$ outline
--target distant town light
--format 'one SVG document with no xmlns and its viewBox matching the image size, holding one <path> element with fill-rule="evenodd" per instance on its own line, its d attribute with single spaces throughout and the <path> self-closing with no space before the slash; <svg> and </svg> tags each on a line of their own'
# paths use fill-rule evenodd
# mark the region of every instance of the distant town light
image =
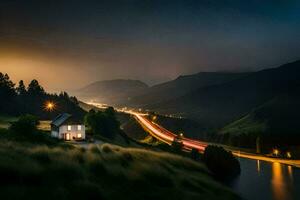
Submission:
<svg viewBox="0 0 300 200">
<path fill-rule="evenodd" d="M 291 157 L 291 152 L 287 152 L 286 154 L 287 158 L 291 158 L 292 156 Z"/>
</svg>

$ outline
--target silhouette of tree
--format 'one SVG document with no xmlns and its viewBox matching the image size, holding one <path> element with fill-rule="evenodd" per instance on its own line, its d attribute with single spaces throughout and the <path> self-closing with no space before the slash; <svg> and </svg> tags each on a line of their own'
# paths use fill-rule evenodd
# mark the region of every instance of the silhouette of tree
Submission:
<svg viewBox="0 0 300 200">
<path fill-rule="evenodd" d="M 27 93 L 26 86 L 24 84 L 23 80 L 20 80 L 19 83 L 18 87 L 16 89 L 17 94 L 22 96 L 26 94 Z"/>
<path fill-rule="evenodd" d="M 117 133 L 120 133 L 120 124 L 115 115 L 115 111 L 112 107 L 108 107 L 104 112 L 99 111 L 91 110 L 89 112 L 85 117 L 85 122 L 86 124 L 90 129 L 93 135 L 101 135 L 103 136 L 111 139 L 115 137 Z"/>
<path fill-rule="evenodd" d="M 35 80 L 32 80 L 28 86 L 28 94 L 31 95 L 40 96 L 38 95 L 43 95 L 45 92 L 42 86 L 41 87 L 38 81 L 34 79 Z"/>
<path fill-rule="evenodd" d="M 14 112 L 15 112 L 14 103 L 15 98 L 16 94 L 14 88 L 14 83 L 12 82 L 7 74 L 0 73 L 0 112 L 10 114 Z"/>
</svg>

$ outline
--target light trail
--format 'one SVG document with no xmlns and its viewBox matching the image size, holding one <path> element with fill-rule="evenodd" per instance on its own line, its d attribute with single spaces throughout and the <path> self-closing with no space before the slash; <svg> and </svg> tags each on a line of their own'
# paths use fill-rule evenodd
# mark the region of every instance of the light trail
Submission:
<svg viewBox="0 0 300 200">
<path fill-rule="evenodd" d="M 174 140 L 177 136 L 177 135 L 171 132 L 157 124 L 150 121 L 146 118 L 147 114 L 138 113 L 131 110 L 119 109 L 117 109 L 117 111 L 127 113 L 133 115 L 142 126 L 147 129 L 150 134 L 159 140 L 166 143 L 170 145 Z M 242 151 L 232 150 L 228 147 L 222 147 L 227 150 L 232 152 L 236 157 L 238 157 L 255 160 L 265 161 L 275 163 L 279 163 L 288 165 L 300 168 L 300 160 L 291 160 L 279 158 L 268 157 L 268 156 L 251 153 L 244 152 Z M 197 149 L 201 152 L 204 152 L 205 148 L 207 147 L 209 143 L 204 142 L 195 140 L 188 138 L 183 138 L 182 140 L 184 147 L 185 150 Z M 92 105 L 97 106 L 97 104 L 95 103 L 89 103 Z"/>
<path fill-rule="evenodd" d="M 149 130 L 153 133 L 150 134 L 155 134 L 158 138 L 162 138 L 165 142 L 165 139 L 169 145 L 170 144 L 173 142 L 177 135 L 163 128 L 156 124 L 154 124 L 138 113 L 133 112 L 129 112 L 136 117 L 139 122 Z M 204 152 L 205 149 L 207 145 L 199 142 L 197 142 L 187 138 L 183 138 L 182 141 L 183 144 L 185 149 L 191 150 L 192 149 L 196 149 L 202 152 Z"/>
<path fill-rule="evenodd" d="M 130 114 L 134 115 L 138 121 L 139 122 L 149 130 L 153 133 L 150 134 L 154 134 L 158 136 L 155 138 L 163 138 L 167 139 L 169 144 L 173 142 L 174 139 L 177 135 L 156 124 L 154 124 L 148 120 L 143 116 L 138 113 L 134 112 L 130 112 Z M 225 147 L 226 150 L 230 151 L 237 157 L 245 158 L 248 159 L 264 161 L 271 162 L 275 162 L 292 166 L 300 168 L 300 160 L 290 160 L 278 158 L 274 158 L 263 155 L 261 155 L 239 151 L 233 150 L 228 149 Z M 205 149 L 208 144 L 208 143 L 203 142 L 195 140 L 188 138 L 183 138 L 182 140 L 185 149 L 190 150 L 194 148 L 194 149 L 198 149 L 200 152 L 204 152 Z M 165 142 L 164 140 L 161 141 Z"/>
</svg>

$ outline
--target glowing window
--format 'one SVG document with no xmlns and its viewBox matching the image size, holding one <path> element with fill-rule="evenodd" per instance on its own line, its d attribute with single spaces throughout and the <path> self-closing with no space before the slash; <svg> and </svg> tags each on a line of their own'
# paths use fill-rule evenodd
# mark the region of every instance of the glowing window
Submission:
<svg viewBox="0 0 300 200">
<path fill-rule="evenodd" d="M 79 131 L 83 129 L 82 128 L 81 125 L 78 125 L 78 129 Z"/>
<path fill-rule="evenodd" d="M 67 130 L 70 131 L 71 131 L 71 125 L 68 125 Z"/>
<path fill-rule="evenodd" d="M 81 132 L 80 134 L 79 132 L 77 135 L 77 138 L 81 138 L 82 136 Z"/>
</svg>

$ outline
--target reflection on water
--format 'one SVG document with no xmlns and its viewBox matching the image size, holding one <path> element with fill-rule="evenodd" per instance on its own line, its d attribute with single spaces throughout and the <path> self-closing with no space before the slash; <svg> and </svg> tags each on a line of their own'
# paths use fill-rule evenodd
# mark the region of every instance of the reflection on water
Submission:
<svg viewBox="0 0 300 200">
<path fill-rule="evenodd" d="M 285 165 L 278 163 L 273 163 L 262 161 L 254 160 L 240 159 L 241 167 L 242 171 L 240 176 L 233 185 L 233 189 L 239 193 L 243 198 L 251 200 L 253 199 L 274 200 L 285 200 L 300 199 L 300 182 L 297 180 L 300 180 L 300 170 L 291 166 Z"/>
<path fill-rule="evenodd" d="M 288 174 L 291 180 L 292 183 L 293 181 L 293 170 L 292 166 L 288 166 Z"/>
<path fill-rule="evenodd" d="M 291 185 L 292 181 L 288 172 L 288 166 L 280 164 L 281 163 L 274 162 L 272 165 L 272 185 L 271 185 L 273 193 L 273 199 L 277 200 L 281 200 L 283 199 L 287 200 L 292 199 L 291 196 Z M 291 167 L 290 170 L 292 170 Z"/>
<path fill-rule="evenodd" d="M 257 160 L 257 171 L 259 174 L 260 170 L 260 160 Z"/>
</svg>

